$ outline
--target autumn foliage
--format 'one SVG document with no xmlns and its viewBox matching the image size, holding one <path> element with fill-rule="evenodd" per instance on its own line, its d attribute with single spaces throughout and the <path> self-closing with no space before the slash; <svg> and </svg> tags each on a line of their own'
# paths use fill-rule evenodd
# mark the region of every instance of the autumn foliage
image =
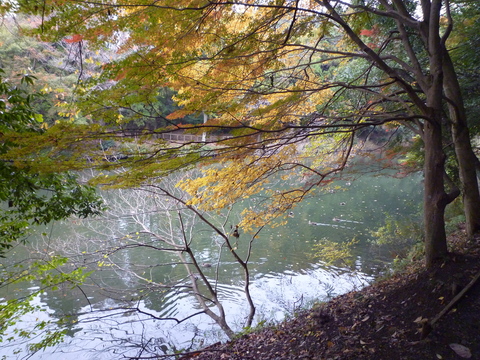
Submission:
<svg viewBox="0 0 480 360">
<path fill-rule="evenodd" d="M 388 126 L 389 132 L 403 137 L 387 136 L 385 140 L 400 139 L 405 146 L 415 133 L 423 139 L 425 186 L 425 229 L 427 249 L 427 262 L 431 265 L 447 251 L 443 217 L 446 206 L 458 195 L 458 188 L 446 182 L 444 143 L 450 134 L 456 151 L 469 235 L 480 229 L 480 203 L 476 175 L 469 165 L 476 159 L 471 147 L 465 113 L 456 75 L 445 44 L 453 29 L 450 2 L 422 0 L 418 4 L 405 1 L 362 3 L 339 3 L 328 0 L 308 1 L 249 1 L 240 2 L 166 1 L 150 3 L 134 0 L 118 3 L 59 2 L 46 0 L 24 10 L 45 14 L 40 33 L 48 40 L 66 38 L 69 43 L 86 42 L 91 49 L 113 48 L 117 55 L 104 65 L 100 72 L 83 82 L 75 105 L 84 115 L 92 116 L 120 133 L 127 128 L 128 116 L 156 116 L 139 110 L 138 104 L 152 104 L 161 86 L 175 89 L 174 101 L 182 108 L 163 118 L 168 126 L 150 131 L 140 131 L 143 140 L 148 141 L 149 147 L 130 155 L 130 170 L 110 180 L 124 185 L 137 184 L 199 162 L 211 166 L 215 163 L 223 169 L 206 170 L 202 179 L 192 179 L 181 183 L 192 195 L 191 205 L 214 209 L 264 191 L 263 185 L 271 176 L 296 175 L 297 171 L 310 173 L 308 181 L 294 182 L 279 195 L 269 193 L 271 202 L 255 216 L 247 212 L 242 226 L 249 229 L 259 217 L 270 222 L 269 214 L 281 215 L 309 192 L 338 175 L 347 166 L 352 155 L 362 156 L 360 132 Z M 201 138 L 190 142 L 169 144 L 157 138 L 180 129 L 173 121 L 194 113 L 209 114 L 206 123 L 180 128 Z M 201 140 L 206 133 L 227 135 L 218 141 Z M 445 122 L 445 108 L 449 109 L 449 122 Z M 450 133 L 442 130 L 451 125 Z"/>
</svg>

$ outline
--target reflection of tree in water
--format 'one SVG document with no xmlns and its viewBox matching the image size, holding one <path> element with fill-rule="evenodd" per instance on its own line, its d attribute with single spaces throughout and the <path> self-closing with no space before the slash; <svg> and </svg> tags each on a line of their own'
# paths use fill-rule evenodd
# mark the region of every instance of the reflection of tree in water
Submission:
<svg viewBox="0 0 480 360">
<path fill-rule="evenodd" d="M 92 345 L 100 336 L 113 344 L 129 347 L 136 344 L 147 349 L 159 349 L 159 345 L 141 333 L 143 328 L 173 329 L 199 341 L 200 335 L 213 330 L 186 321 L 175 324 L 188 316 L 199 313 L 203 324 L 214 323 L 210 318 L 204 320 L 204 311 L 199 302 L 194 300 L 192 281 L 196 282 L 198 294 L 204 294 L 205 303 L 211 310 L 215 302 L 207 300 L 209 288 L 205 284 L 201 275 L 214 286 L 219 301 L 230 306 L 243 307 L 245 303 L 241 301 L 244 282 L 242 269 L 231 255 L 223 235 L 232 235 L 236 222 L 217 215 L 210 217 L 216 223 L 223 221 L 222 233 L 213 232 L 183 205 L 148 189 L 115 191 L 104 195 L 111 205 L 109 213 L 103 218 L 91 221 L 77 221 L 55 226 L 56 240 L 44 240 L 60 251 L 69 254 L 73 266 L 85 266 L 94 272 L 86 284 L 81 287 L 85 294 L 67 286 L 49 298 L 50 292 L 41 298 L 52 308 L 55 319 L 71 311 L 78 324 L 68 324 L 71 336 L 81 328 L 82 339 L 92 338 Z M 344 292 L 347 287 L 357 286 L 353 277 L 350 282 L 344 270 L 328 268 L 323 272 L 309 255 L 319 236 L 327 232 L 332 239 L 339 242 L 350 240 L 354 231 L 365 235 L 370 224 L 382 218 L 382 209 L 395 206 L 402 210 L 403 199 L 398 200 L 398 194 L 412 194 L 413 182 L 398 186 L 398 179 L 386 178 L 384 185 L 372 189 L 369 178 L 365 176 L 351 182 L 345 190 L 310 198 L 295 208 L 287 225 L 266 231 L 255 241 L 256 251 L 250 254 L 249 267 L 255 277 L 254 297 L 258 299 L 263 316 L 277 309 L 284 315 L 317 299 Z M 375 273 L 369 260 L 368 248 L 362 244 L 355 249 L 359 271 Z M 248 241 L 243 233 L 238 238 L 231 236 L 232 244 L 243 257 L 248 254 Z M 184 231 L 188 237 L 198 267 L 188 271 L 185 266 L 193 263 L 183 249 Z M 334 224 L 349 224 L 354 230 L 337 227 L 308 225 L 309 221 Z M 294 276 L 285 275 L 285 271 L 289 274 L 307 274 L 315 279 L 315 283 L 307 283 Z M 240 330 L 245 323 L 236 319 L 229 319 Z M 268 285 L 270 295 L 262 300 L 264 288 Z M 305 294 L 305 288 L 316 289 L 315 294 Z M 378 201 L 365 201 L 373 193 Z M 231 211 L 229 219 L 236 219 L 236 211 Z M 170 343 L 178 344 L 178 339 L 172 335 Z M 377 193 L 389 190 L 389 197 Z M 340 277 L 332 279 L 328 276 L 330 272 Z M 63 294 L 74 296 L 69 301 Z M 234 310 L 235 315 L 245 316 Z M 389 204 L 394 198 L 397 204 Z M 376 185 L 383 181 L 377 178 Z"/>
<path fill-rule="evenodd" d="M 50 310 L 49 314 L 51 318 L 55 318 L 60 327 L 66 331 L 66 335 L 72 337 L 76 333 L 82 329 L 78 327 L 79 314 L 80 314 L 85 303 L 85 294 L 80 290 L 67 282 L 59 284 L 57 290 L 51 290 L 41 293 L 40 296 L 42 302 L 46 303 Z"/>
<path fill-rule="evenodd" d="M 116 318 L 124 313 L 128 321 L 143 322 L 147 320 L 166 321 L 182 324 L 192 317 L 206 313 L 230 338 L 234 334 L 223 307 L 223 299 L 227 299 L 232 288 L 221 284 L 226 272 L 230 275 L 237 272 L 243 279 L 243 292 L 235 290 L 236 296 L 243 294 L 250 309 L 243 326 L 251 326 L 255 309 L 249 293 L 249 279 L 248 262 L 254 237 L 240 236 L 238 229 L 236 233 L 232 232 L 232 220 L 236 217 L 230 210 L 212 215 L 200 212 L 186 204 L 184 194 L 173 185 L 179 180 L 171 179 L 158 184 L 147 186 L 141 189 L 115 190 L 114 194 L 106 192 L 104 197 L 109 210 L 100 219 L 81 220 L 82 230 L 75 224 L 63 224 L 72 235 L 67 240 L 61 235 L 49 244 L 68 256 L 75 266 L 85 266 L 93 272 L 87 283 L 81 287 L 82 291 L 67 300 L 60 295 L 54 295 L 47 300 L 59 317 L 70 311 L 74 313 L 87 313 L 90 306 L 90 314 L 79 318 L 79 328 L 96 318 L 115 323 L 110 326 L 112 340 L 122 335 L 124 324 Z M 193 298 L 189 308 L 178 311 L 177 304 L 181 298 Z M 143 345 L 159 347 L 148 341 Z M 131 320 L 132 316 L 139 316 L 138 320 Z"/>
</svg>

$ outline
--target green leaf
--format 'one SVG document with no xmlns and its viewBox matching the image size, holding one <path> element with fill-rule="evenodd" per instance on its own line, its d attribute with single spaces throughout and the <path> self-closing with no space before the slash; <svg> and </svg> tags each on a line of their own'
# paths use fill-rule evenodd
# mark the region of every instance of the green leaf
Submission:
<svg viewBox="0 0 480 360">
<path fill-rule="evenodd" d="M 34 117 L 37 122 L 42 123 L 44 121 L 43 116 L 42 114 L 35 114 Z"/>
</svg>

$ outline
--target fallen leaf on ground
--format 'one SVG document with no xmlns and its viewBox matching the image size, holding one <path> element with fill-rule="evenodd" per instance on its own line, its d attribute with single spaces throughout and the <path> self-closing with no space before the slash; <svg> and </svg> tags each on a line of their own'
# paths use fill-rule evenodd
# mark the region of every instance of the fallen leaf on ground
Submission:
<svg viewBox="0 0 480 360">
<path fill-rule="evenodd" d="M 427 319 L 425 319 L 421 316 L 417 317 L 414 321 L 414 323 L 420 323 Z"/>
<path fill-rule="evenodd" d="M 471 358 L 472 355 L 470 349 L 462 345 L 454 343 L 450 343 L 452 344 L 449 344 L 450 348 L 458 355 L 463 358 Z"/>
</svg>

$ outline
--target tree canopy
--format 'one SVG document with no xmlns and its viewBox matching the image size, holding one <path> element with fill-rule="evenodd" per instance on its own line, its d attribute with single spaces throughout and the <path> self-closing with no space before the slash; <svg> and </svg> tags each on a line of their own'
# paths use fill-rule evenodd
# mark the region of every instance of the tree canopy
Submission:
<svg viewBox="0 0 480 360">
<path fill-rule="evenodd" d="M 57 173 L 43 174 L 33 171 L 27 166 L 17 167 L 13 159 L 7 158 L 0 162 L 0 200 L 5 204 L 0 211 L 0 254 L 10 247 L 14 241 L 24 240 L 33 225 L 45 224 L 74 215 L 81 217 L 99 214 L 102 209 L 102 202 L 95 194 L 95 189 L 89 186 L 81 185 L 77 182 L 77 177 L 70 173 L 61 174 Z M 38 95 L 34 93 L 29 93 L 27 86 L 33 84 L 35 78 L 28 75 L 22 76 L 17 84 L 4 78 L 0 69 L 0 131 L 2 138 L 0 145 L 0 154 L 6 154 L 17 145 L 7 139 L 9 135 L 24 136 L 41 133 L 43 117 L 34 111 L 31 104 Z"/>
<path fill-rule="evenodd" d="M 225 165 L 216 169 L 208 168 L 203 178 L 184 181 L 181 186 L 193 195 L 190 204 L 211 209 L 225 206 L 236 198 L 249 196 L 263 189 L 263 185 L 273 175 L 293 174 L 301 179 L 296 186 L 271 195 L 263 213 L 246 212 L 242 227 L 260 226 L 271 218 L 283 214 L 312 189 L 329 183 L 359 151 L 357 139 L 361 131 L 382 126 L 388 131 L 406 133 L 403 143 L 415 133 L 422 138 L 425 182 L 425 233 L 427 264 L 432 265 L 447 252 L 444 216 L 445 207 L 462 191 L 469 236 L 480 230 L 480 202 L 476 172 L 470 165 L 478 160 L 471 147 L 466 112 L 448 41 L 454 31 L 452 13 L 456 5 L 442 0 L 342 1 L 319 0 L 243 1 L 161 1 L 128 0 L 123 2 L 55 1 L 18 1 L 20 10 L 43 17 L 37 32 L 51 41 L 63 39 L 81 49 L 86 45 L 93 50 L 112 49 L 116 55 L 102 67 L 100 75 L 81 78 L 76 107 L 92 124 L 68 134 L 66 124 L 60 124 L 46 133 L 46 141 L 39 145 L 30 139 L 16 140 L 37 154 L 39 168 L 52 157 L 55 165 L 78 168 L 86 165 L 64 157 L 66 150 L 74 150 L 84 158 L 87 147 L 77 145 L 95 138 L 112 139 L 125 135 L 125 111 L 142 115 L 142 109 L 135 104 L 149 104 L 157 98 L 160 88 L 169 87 L 177 92 L 175 99 L 182 108 L 163 118 L 168 126 L 139 132 L 149 145 L 127 152 L 125 161 L 105 164 L 105 155 L 95 166 L 105 169 L 129 165 L 129 170 L 120 176 L 103 177 L 97 182 L 120 186 L 134 186 L 177 169 L 200 162 Z M 215 131 L 225 133 L 228 137 L 171 144 L 157 137 L 178 130 L 198 135 Z M 459 187 L 450 181 L 445 170 L 445 145 L 452 143 L 455 151 L 460 181 Z M 173 120 L 204 112 L 210 119 L 202 125 L 180 125 Z M 306 153 L 298 151 L 307 141 L 310 147 Z M 93 125 L 100 122 L 108 125 L 102 129 Z"/>
<path fill-rule="evenodd" d="M 0 201 L 2 205 L 0 209 L 0 257 L 7 257 L 11 255 L 8 251 L 20 241 L 26 241 L 32 230 L 38 225 L 45 225 L 55 220 L 64 219 L 74 215 L 82 218 L 100 214 L 104 207 L 93 187 L 80 184 L 76 175 L 69 173 L 39 173 L 27 165 L 17 166 L 15 159 L 5 156 L 0 163 Z M 9 260 L 0 262 L 0 288 L 7 288 L 19 283 L 36 281 L 39 287 L 22 296 L 2 300 L 0 306 L 0 342 L 13 340 L 12 333 L 22 339 L 36 338 L 37 342 L 29 345 L 29 350 L 36 351 L 59 343 L 66 332 L 52 326 L 52 320 L 39 320 L 34 329 L 15 328 L 15 324 L 21 317 L 40 309 L 34 302 L 34 298 L 49 288 L 54 288 L 59 284 L 67 282 L 74 287 L 82 283 L 87 275 L 81 266 L 69 270 L 61 269 L 67 262 L 67 258 L 45 253 L 42 257 L 36 259 L 29 265 L 22 263 L 9 266 Z M 5 155 L 18 145 L 11 138 L 42 134 L 44 130 L 43 116 L 35 111 L 33 103 L 43 97 L 31 89 L 36 78 L 28 74 L 6 79 L 4 71 L 0 68 L 0 155 Z M 40 337 L 39 331 L 44 332 Z"/>
</svg>

